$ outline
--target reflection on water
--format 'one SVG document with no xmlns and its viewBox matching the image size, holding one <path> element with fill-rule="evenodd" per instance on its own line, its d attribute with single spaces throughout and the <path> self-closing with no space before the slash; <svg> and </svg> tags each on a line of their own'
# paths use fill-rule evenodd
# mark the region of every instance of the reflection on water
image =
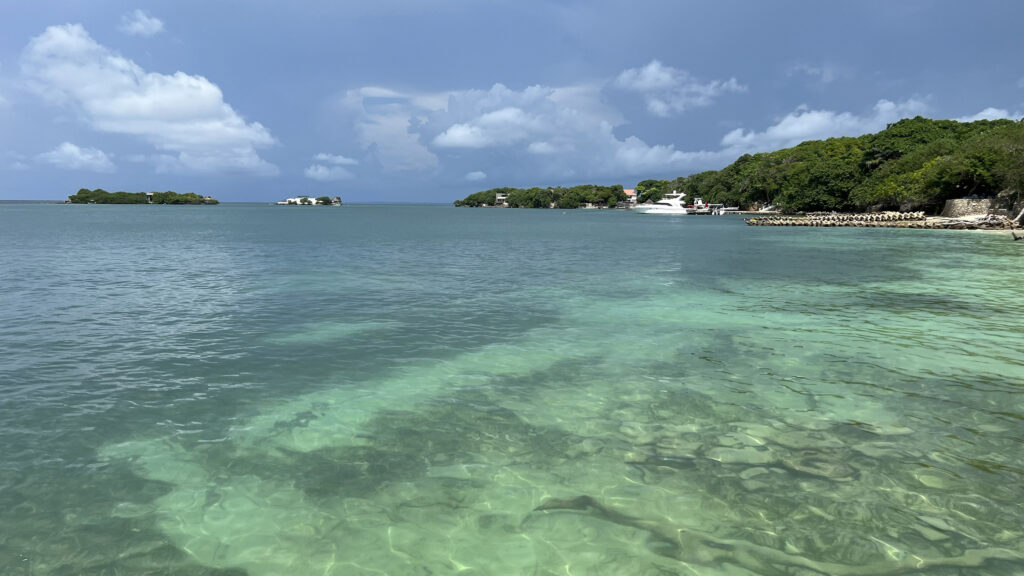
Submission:
<svg viewBox="0 0 1024 576">
<path fill-rule="evenodd" d="M 0 572 L 14 574 L 652 574 L 1015 574 L 1024 570 L 1024 338 L 1011 319 L 1022 314 L 1020 251 L 992 236 L 880 230 L 749 229 L 733 219 L 653 219 L 618 213 L 592 214 L 378 207 L 295 223 L 311 243 L 336 247 L 320 259 L 293 259 L 295 234 L 272 208 L 226 207 L 218 212 L 156 213 L 151 226 L 206 233 L 208 258 L 151 262 L 111 295 L 91 292 L 109 281 L 103 266 L 51 265 L 55 279 L 24 274 L 0 280 L 29 294 L 66 276 L 88 285 L 34 303 L 0 304 L 0 344 L 21 354 L 0 361 L 7 382 L 0 405 L 5 446 L 0 479 Z M 31 248 L 0 263 L 29 272 L 56 255 Z M 133 269 L 144 263 L 122 253 L 113 260 L 91 253 L 102 265 Z M 46 306 L 63 306 L 59 323 L 47 324 Z M 196 306 L 152 297 L 159 287 Z M 951 263 L 939 249 L 962 255 Z M 86 304 L 69 312 L 67 299 Z"/>
</svg>

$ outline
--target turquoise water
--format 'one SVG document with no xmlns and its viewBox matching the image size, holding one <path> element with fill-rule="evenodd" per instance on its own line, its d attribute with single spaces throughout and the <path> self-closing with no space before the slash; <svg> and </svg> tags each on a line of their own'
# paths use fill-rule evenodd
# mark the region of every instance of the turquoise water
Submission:
<svg viewBox="0 0 1024 576">
<path fill-rule="evenodd" d="M 0 574 L 323 575 L 609 575 L 1020 574 L 1024 563 L 1024 247 L 996 234 L 882 229 L 747 228 L 738 217 L 658 217 L 611 211 L 494 210 L 420 206 L 347 206 L 334 210 L 244 205 L 201 207 L 0 205 Z"/>
</svg>

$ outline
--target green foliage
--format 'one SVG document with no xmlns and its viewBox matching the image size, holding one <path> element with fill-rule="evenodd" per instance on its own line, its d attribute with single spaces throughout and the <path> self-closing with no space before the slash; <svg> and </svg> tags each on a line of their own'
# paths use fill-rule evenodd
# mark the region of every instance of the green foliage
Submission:
<svg viewBox="0 0 1024 576">
<path fill-rule="evenodd" d="M 486 205 L 493 206 L 495 203 L 496 194 L 501 191 L 508 190 L 504 188 L 499 188 L 495 189 L 475 193 L 468 196 L 464 199 L 455 201 L 455 206 L 461 206 L 476 207 Z"/>
<path fill-rule="evenodd" d="M 145 204 L 150 203 L 146 193 L 132 193 L 120 191 L 111 193 L 101 189 L 90 190 L 82 187 L 76 194 L 69 196 L 69 202 L 74 203 L 113 204 Z M 218 202 L 212 198 L 208 199 L 194 193 L 179 194 L 171 191 L 151 193 L 153 204 L 217 204 Z"/>
<path fill-rule="evenodd" d="M 1005 120 L 964 123 L 947 120 L 933 120 L 917 117 L 896 122 L 880 133 L 853 138 L 837 138 L 821 141 L 808 141 L 788 149 L 743 156 L 722 170 L 698 173 L 672 182 L 672 187 L 685 191 L 689 198 L 702 197 L 705 201 L 749 207 L 773 204 L 784 212 L 881 209 L 922 209 L 938 211 L 946 199 L 972 195 L 987 196 L 1011 189 L 1018 199 L 1024 186 L 1024 123 Z"/>
<path fill-rule="evenodd" d="M 455 206 L 470 206 L 495 205 L 497 193 L 506 194 L 507 206 L 521 208 L 546 208 L 554 206 L 560 208 L 578 208 L 587 204 L 612 207 L 627 200 L 622 185 L 607 186 L 589 185 L 579 185 L 570 188 L 558 187 L 543 188 L 537 187 L 527 189 L 509 188 L 497 188 L 472 194 L 461 200 L 455 202 Z"/>
<path fill-rule="evenodd" d="M 964 123 L 918 117 L 893 123 L 883 131 L 854 138 L 838 138 L 805 142 L 791 148 L 764 153 L 746 154 L 722 170 L 701 172 L 670 180 L 644 180 L 635 185 L 639 203 L 657 201 L 672 190 L 685 192 L 688 199 L 700 198 L 708 202 L 751 208 L 772 204 L 784 212 L 890 209 L 938 211 L 947 199 L 968 196 L 998 196 L 1006 202 L 1024 201 L 1024 121 L 1001 120 Z M 621 186 L 580 185 L 569 188 L 500 188 L 476 193 L 454 203 L 458 206 L 494 205 L 496 192 L 507 194 L 508 206 L 577 208 L 587 204 L 612 207 L 626 200 Z"/>
<path fill-rule="evenodd" d="M 638 183 L 635 187 L 635 191 L 637 194 L 637 203 L 656 202 L 661 199 L 665 194 L 671 191 L 670 182 L 666 180 L 645 180 Z"/>
<path fill-rule="evenodd" d="M 535 188 L 526 189 L 508 189 L 506 202 L 511 207 L 536 208 L 548 208 L 554 201 L 555 196 L 552 189 Z"/>
<path fill-rule="evenodd" d="M 316 204 L 321 205 L 330 206 L 332 201 L 330 197 L 328 196 L 320 196 L 322 197 L 317 197 L 315 200 Z"/>
</svg>

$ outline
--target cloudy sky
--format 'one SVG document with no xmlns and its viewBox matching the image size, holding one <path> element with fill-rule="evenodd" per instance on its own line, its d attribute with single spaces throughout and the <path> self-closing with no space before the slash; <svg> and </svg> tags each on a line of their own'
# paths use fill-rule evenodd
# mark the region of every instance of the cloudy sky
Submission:
<svg viewBox="0 0 1024 576">
<path fill-rule="evenodd" d="M 725 166 L 742 153 L 778 149 L 809 139 L 874 132 L 899 119 L 916 115 L 964 120 L 1024 116 L 1024 3 L 1017 0 L 941 1 L 614 1 L 458 0 L 156 1 L 0 0 L 0 199 L 60 199 L 80 188 L 194 191 L 228 201 L 268 201 L 299 194 L 343 196 L 345 202 L 447 202 L 490 187 L 591 183 L 632 185 L 646 178 L 668 178 Z"/>
</svg>

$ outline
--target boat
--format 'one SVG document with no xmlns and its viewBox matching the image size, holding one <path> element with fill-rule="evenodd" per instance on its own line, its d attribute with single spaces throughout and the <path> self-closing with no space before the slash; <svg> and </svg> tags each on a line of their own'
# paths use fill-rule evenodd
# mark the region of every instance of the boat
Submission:
<svg viewBox="0 0 1024 576">
<path fill-rule="evenodd" d="M 701 198 L 697 197 L 692 205 L 687 206 L 691 211 L 692 214 L 710 215 L 716 212 L 715 206 L 706 202 Z"/>
<path fill-rule="evenodd" d="M 691 209 L 691 214 L 706 215 L 722 215 L 727 212 L 738 211 L 738 208 L 727 208 L 723 203 L 712 203 L 704 202 L 703 199 L 699 197 L 695 199 L 693 206 L 686 206 Z"/>
<path fill-rule="evenodd" d="M 664 195 L 662 199 L 654 203 L 646 203 L 633 208 L 634 212 L 642 214 L 670 214 L 681 215 L 690 214 L 691 212 L 684 204 L 685 192 L 678 192 L 674 191 Z"/>
</svg>

